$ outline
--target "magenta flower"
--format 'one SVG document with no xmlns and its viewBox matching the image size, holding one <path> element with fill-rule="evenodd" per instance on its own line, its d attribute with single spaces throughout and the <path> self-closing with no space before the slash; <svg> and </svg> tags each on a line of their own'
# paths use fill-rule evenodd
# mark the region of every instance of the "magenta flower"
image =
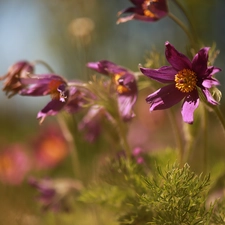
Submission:
<svg viewBox="0 0 225 225">
<path fill-rule="evenodd" d="M 126 9 L 119 12 L 118 14 L 119 16 L 124 13 L 131 13 L 131 15 L 117 19 L 117 24 L 129 21 L 134 19 L 139 20 L 150 22 L 156 21 L 166 16 L 168 13 L 167 1 L 165 0 L 131 0 L 131 2 L 135 5 L 134 7 L 130 7 Z"/>
<path fill-rule="evenodd" d="M 88 67 L 95 70 L 100 73 L 110 76 L 115 84 L 117 93 L 118 95 L 118 105 L 121 115 L 124 120 L 128 120 L 132 118 L 134 115 L 133 111 L 133 107 L 137 99 L 137 91 L 138 93 L 137 85 L 134 74 L 130 71 L 123 67 L 119 66 L 112 62 L 105 60 L 101 60 L 103 61 L 95 62 L 91 62 L 87 64 Z"/>
<path fill-rule="evenodd" d="M 19 61 L 10 67 L 8 71 L 4 76 L 0 77 L 0 80 L 5 80 L 3 90 L 9 98 L 15 95 L 16 94 L 25 87 L 25 85 L 21 83 L 20 79 L 29 77 L 29 73 L 30 74 L 34 72 L 34 65 L 27 61 Z"/>
<path fill-rule="evenodd" d="M 28 78 L 20 79 L 22 84 L 26 85 L 26 87 L 19 91 L 19 94 L 26 96 L 39 96 L 50 95 L 52 99 L 38 114 L 37 117 L 40 121 L 42 123 L 46 116 L 52 115 L 56 115 L 65 105 L 67 101 L 69 94 L 69 92 L 67 88 L 67 82 L 60 76 L 53 74 L 49 74 L 45 75 L 33 75 Z"/>
<path fill-rule="evenodd" d="M 208 54 L 209 48 L 207 47 L 202 48 L 194 57 L 191 61 L 184 55 L 176 50 L 169 42 L 165 42 L 165 55 L 167 60 L 172 66 L 164 66 L 158 69 L 140 68 L 143 74 L 159 82 L 164 83 L 169 83 L 169 85 L 163 87 L 148 96 L 146 100 L 150 105 L 150 111 L 157 110 L 165 109 L 169 108 L 184 99 L 181 112 L 184 122 L 189 123 L 193 123 L 193 114 L 195 110 L 199 104 L 199 95 L 198 91 L 201 91 L 205 97 L 208 103 L 214 105 L 219 104 L 213 98 L 209 90 L 213 85 L 219 85 L 219 82 L 212 76 L 218 72 L 222 69 L 212 66 L 207 67 L 208 59 Z"/>
</svg>

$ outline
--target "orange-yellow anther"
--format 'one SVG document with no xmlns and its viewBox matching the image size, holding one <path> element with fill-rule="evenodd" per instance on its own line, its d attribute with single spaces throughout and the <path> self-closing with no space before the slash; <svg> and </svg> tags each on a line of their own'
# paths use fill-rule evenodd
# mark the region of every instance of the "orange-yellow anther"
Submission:
<svg viewBox="0 0 225 225">
<path fill-rule="evenodd" d="M 180 71 L 175 75 L 175 85 L 177 89 L 184 93 L 188 93 L 192 91 L 196 88 L 197 78 L 196 73 L 189 69 L 184 69 Z"/>
<path fill-rule="evenodd" d="M 119 80 L 123 74 L 115 74 L 114 77 L 115 84 L 117 85 L 116 89 L 119 94 L 128 93 L 130 90 L 122 84 L 119 82 Z"/>
</svg>

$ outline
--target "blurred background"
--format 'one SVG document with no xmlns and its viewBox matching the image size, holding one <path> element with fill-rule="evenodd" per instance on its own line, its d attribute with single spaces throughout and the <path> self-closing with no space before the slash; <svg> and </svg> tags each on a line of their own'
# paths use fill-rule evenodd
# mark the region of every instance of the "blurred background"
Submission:
<svg viewBox="0 0 225 225">
<path fill-rule="evenodd" d="M 93 73 L 85 67 L 87 62 L 106 59 L 128 68 L 134 71 L 138 71 L 138 63 L 145 64 L 147 55 L 153 48 L 164 55 L 164 42 L 168 41 L 175 46 L 177 50 L 185 53 L 187 40 L 184 32 L 168 16 L 155 23 L 147 23 L 140 21 L 132 21 L 122 24 L 116 25 L 118 11 L 130 6 L 131 2 L 127 0 L 35 0 L 0 0 L 0 75 L 4 75 L 10 66 L 16 62 L 22 60 L 32 61 L 37 60 L 42 60 L 49 64 L 56 73 L 68 79 L 78 79 L 87 81 Z M 6 144 L 21 142 L 27 142 L 29 138 L 34 138 L 41 129 L 36 118 L 36 114 L 49 100 L 49 96 L 36 98 L 16 96 L 9 99 L 0 91 L 1 108 L 0 113 L 0 149 Z M 221 83 L 220 90 L 224 93 L 225 75 L 225 27 L 224 18 L 225 0 L 182 0 L 181 2 L 189 13 L 197 31 L 205 46 L 211 46 L 216 43 L 216 48 L 221 51 L 214 65 L 223 69 L 216 77 Z M 136 108 L 138 118 L 131 125 L 131 131 L 128 136 L 132 147 L 140 146 L 142 147 L 150 145 L 154 148 L 159 148 L 171 142 L 173 147 L 175 142 L 172 136 L 166 112 L 155 112 L 149 115 L 149 108 L 144 99 L 150 92 L 146 90 L 140 94 Z M 220 141 L 223 133 L 217 120 L 213 119 L 209 122 L 212 126 L 209 134 L 214 133 L 214 138 L 210 143 L 217 155 L 211 153 L 211 164 L 215 164 L 217 159 L 225 160 L 223 143 Z M 168 0 L 169 10 L 186 23 L 185 18 L 172 1 Z M 44 67 L 38 66 L 37 73 L 48 73 Z M 10 197 L 14 189 L 7 190 L 3 188 L 3 193 L 7 192 Z M 9 198 L 9 204 L 6 209 L 10 208 L 10 203 L 14 200 Z M 89 157 L 87 151 L 82 157 Z M 178 111 L 178 120 L 180 120 L 180 112 Z M 22 197 L 17 197 L 19 202 Z M 222 105 L 225 103 L 222 97 Z M 223 113 L 225 108 L 221 106 Z M 52 121 L 52 118 L 46 120 Z M 136 138 L 139 130 L 138 138 Z"/>
</svg>

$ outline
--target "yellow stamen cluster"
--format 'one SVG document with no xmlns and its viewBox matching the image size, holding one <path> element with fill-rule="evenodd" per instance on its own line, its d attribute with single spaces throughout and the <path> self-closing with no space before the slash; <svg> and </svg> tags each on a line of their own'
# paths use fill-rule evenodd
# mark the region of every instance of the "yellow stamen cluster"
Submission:
<svg viewBox="0 0 225 225">
<path fill-rule="evenodd" d="M 152 12 L 150 8 L 151 4 L 151 3 L 156 2 L 158 2 L 158 0 L 145 0 L 142 5 L 144 15 L 151 18 L 157 17 L 157 15 L 156 15 Z"/>
<path fill-rule="evenodd" d="M 197 78 L 196 73 L 189 69 L 184 69 L 180 71 L 175 75 L 175 85 L 177 89 L 184 93 L 188 93 L 192 91 L 196 88 L 197 80 Z"/>
<path fill-rule="evenodd" d="M 119 83 L 119 80 L 123 74 L 115 74 L 114 77 L 114 81 L 117 86 L 116 89 L 119 94 L 128 93 L 130 90 L 126 87 L 123 85 Z"/>
</svg>

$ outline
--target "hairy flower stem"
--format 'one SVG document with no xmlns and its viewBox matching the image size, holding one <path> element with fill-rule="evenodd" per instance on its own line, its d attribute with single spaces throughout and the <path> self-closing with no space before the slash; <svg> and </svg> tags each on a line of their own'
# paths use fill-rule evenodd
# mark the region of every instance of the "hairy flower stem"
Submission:
<svg viewBox="0 0 225 225">
<path fill-rule="evenodd" d="M 77 149 L 76 145 L 75 140 L 70 131 L 71 130 L 69 130 L 64 118 L 63 119 L 62 115 L 58 115 L 57 118 L 59 125 L 64 136 L 67 141 L 69 146 L 69 150 L 71 155 L 72 164 L 74 175 L 79 178 L 80 174 L 80 166 L 78 156 Z"/>
<path fill-rule="evenodd" d="M 193 37 L 189 31 L 188 29 L 183 22 L 179 20 L 176 16 L 171 13 L 168 13 L 168 15 L 175 23 L 179 25 L 184 32 L 185 32 L 189 39 L 191 44 L 194 48 L 195 49 L 196 49 L 195 46 L 196 44 Z"/>
<path fill-rule="evenodd" d="M 54 73 L 54 71 L 51 67 L 50 65 L 49 65 L 45 62 L 41 60 L 37 60 L 33 61 L 33 63 L 34 65 L 39 64 L 40 64 L 47 68 L 47 69 L 50 73 Z"/>
<path fill-rule="evenodd" d="M 184 165 L 183 156 L 184 152 L 182 137 L 180 130 L 180 129 L 176 120 L 174 113 L 172 109 L 168 109 L 170 110 L 167 110 L 170 121 L 174 135 L 176 143 L 177 148 L 179 153 L 179 163 L 181 167 Z"/>
<path fill-rule="evenodd" d="M 182 4 L 179 4 L 181 3 L 177 0 L 173 0 L 174 2 L 178 7 L 186 18 L 190 26 L 191 32 L 195 38 L 196 39 L 197 39 L 196 30 L 195 32 L 194 26 L 191 19 L 190 18 L 189 14 L 188 14 Z"/>
<path fill-rule="evenodd" d="M 208 167 L 208 157 L 207 150 L 208 140 L 207 142 L 208 138 L 208 120 L 207 111 L 205 107 L 203 107 L 203 117 L 202 121 L 203 137 L 203 170 L 206 174 L 207 173 Z"/>
<path fill-rule="evenodd" d="M 212 107 L 212 108 L 217 116 L 223 128 L 225 134 L 225 121 L 222 113 L 219 107 L 220 106 L 216 106 Z"/>
<path fill-rule="evenodd" d="M 131 154 L 131 150 L 127 140 L 127 134 L 125 125 L 121 118 L 120 118 L 116 120 L 115 119 L 115 124 L 116 128 L 117 128 L 121 143 L 122 143 L 122 147 L 123 147 L 125 152 L 126 152 L 127 157 L 130 158 Z"/>
</svg>

